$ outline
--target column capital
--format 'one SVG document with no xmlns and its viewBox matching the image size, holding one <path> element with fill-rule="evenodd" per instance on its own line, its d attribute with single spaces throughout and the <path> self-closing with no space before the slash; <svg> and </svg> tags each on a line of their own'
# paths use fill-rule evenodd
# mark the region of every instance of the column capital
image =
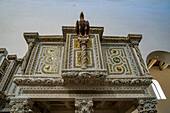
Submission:
<svg viewBox="0 0 170 113">
<path fill-rule="evenodd" d="M 16 99 L 11 99 L 10 104 L 11 106 L 12 104 L 12 107 L 10 111 L 10 113 L 28 113 L 33 111 L 31 109 L 34 103 L 34 102 L 29 99 L 24 99 L 26 98 L 22 99 L 24 98 L 18 98 Z"/>
<path fill-rule="evenodd" d="M 128 39 L 129 37 L 130 42 L 133 46 L 136 45 L 138 46 L 142 38 L 142 35 L 140 34 L 128 34 Z"/>
<path fill-rule="evenodd" d="M 6 56 L 8 53 L 9 52 L 5 49 L 7 48 L 0 48 L 0 54 L 4 54 Z"/>
<path fill-rule="evenodd" d="M 17 55 L 9 55 L 7 56 L 8 60 L 17 60 Z"/>
<path fill-rule="evenodd" d="M 82 99 L 75 99 L 75 106 L 76 108 L 75 113 L 92 113 L 93 111 L 93 102 L 91 98 L 84 98 Z"/>
<path fill-rule="evenodd" d="M 138 108 L 138 113 L 147 113 L 145 112 L 150 113 L 157 113 L 156 106 L 157 103 L 156 98 L 139 98 L 138 101 L 138 105 L 137 110 Z"/>
<path fill-rule="evenodd" d="M 37 40 L 39 36 L 39 33 L 37 32 L 28 32 L 23 34 L 25 39 L 28 45 L 31 41 L 32 42 L 35 43 Z"/>
</svg>

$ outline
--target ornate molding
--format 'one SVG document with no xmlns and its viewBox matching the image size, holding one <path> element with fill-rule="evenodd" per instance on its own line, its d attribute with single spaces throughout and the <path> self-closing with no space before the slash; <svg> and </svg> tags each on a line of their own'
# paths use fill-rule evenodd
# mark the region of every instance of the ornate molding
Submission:
<svg viewBox="0 0 170 113">
<path fill-rule="evenodd" d="M 62 77 L 56 77 L 52 76 L 54 77 L 46 76 L 42 76 L 38 75 L 40 76 L 32 75 L 33 76 L 29 75 L 15 75 L 14 78 L 14 80 L 13 80 L 16 85 L 20 85 L 33 86 L 37 85 L 38 86 L 44 86 L 59 85 L 64 85 L 64 79 L 63 81 Z"/>
<path fill-rule="evenodd" d="M 62 70 L 62 76 L 64 79 L 66 84 L 70 84 L 74 85 L 81 84 L 101 84 L 99 83 L 103 82 L 107 75 L 106 74 L 106 70 Z"/>
<path fill-rule="evenodd" d="M 92 113 L 93 111 L 93 103 L 92 99 L 75 99 L 75 106 L 76 108 L 75 113 Z"/>
<path fill-rule="evenodd" d="M 101 85 L 109 86 L 120 85 L 118 86 L 122 85 L 137 86 L 143 85 L 144 86 L 149 86 L 152 82 L 152 77 L 116 77 L 112 78 L 106 78 L 104 81 Z"/>
<path fill-rule="evenodd" d="M 13 99 L 10 101 L 10 105 L 12 105 L 12 107 L 10 111 L 10 113 L 28 113 L 33 111 L 31 109 L 34 103 L 34 102 L 29 99 L 25 99 L 21 98 L 23 99 L 20 98 L 18 99 Z"/>
<path fill-rule="evenodd" d="M 138 107 L 137 108 L 139 113 L 157 113 L 156 106 L 157 102 L 155 98 L 140 98 L 138 101 Z"/>
</svg>

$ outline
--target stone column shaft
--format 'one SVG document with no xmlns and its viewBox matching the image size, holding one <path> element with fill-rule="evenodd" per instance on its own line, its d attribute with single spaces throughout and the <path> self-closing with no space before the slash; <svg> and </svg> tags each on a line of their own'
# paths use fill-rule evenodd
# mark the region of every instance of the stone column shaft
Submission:
<svg viewBox="0 0 170 113">
<path fill-rule="evenodd" d="M 148 74 L 149 73 L 147 69 L 143 59 L 140 51 L 137 45 L 134 45 L 134 47 L 138 57 L 143 70 L 144 74 Z"/>
<path fill-rule="evenodd" d="M 24 61 L 23 60 L 21 71 L 22 69 L 24 75 L 26 68 L 29 58 L 31 54 L 32 49 L 34 44 L 33 42 L 30 42 L 28 46 L 28 50 L 25 56 Z"/>
</svg>

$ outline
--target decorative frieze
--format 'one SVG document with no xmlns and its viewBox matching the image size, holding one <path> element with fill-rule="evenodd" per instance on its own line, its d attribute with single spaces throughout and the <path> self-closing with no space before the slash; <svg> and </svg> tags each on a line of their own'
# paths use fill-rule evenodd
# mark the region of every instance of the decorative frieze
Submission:
<svg viewBox="0 0 170 113">
<path fill-rule="evenodd" d="M 66 84 L 73 84 L 71 85 L 82 84 L 80 85 L 85 84 L 99 84 L 104 81 L 105 77 L 107 76 L 106 74 L 106 70 L 73 70 L 75 71 L 71 70 L 62 70 L 62 77 L 63 77 Z"/>
<path fill-rule="evenodd" d="M 62 77 L 56 77 L 42 76 L 31 76 L 27 75 L 23 76 L 19 75 L 15 75 L 14 80 L 13 80 L 15 84 L 20 85 L 25 85 L 32 86 L 36 85 L 39 86 L 46 85 L 44 86 L 48 85 L 46 86 L 53 85 L 64 85 L 64 79 L 63 81 Z"/>
<path fill-rule="evenodd" d="M 113 86 L 117 85 L 122 86 L 123 85 L 124 86 L 128 85 L 133 86 L 138 86 L 142 85 L 145 86 L 149 86 L 152 82 L 152 77 L 142 77 L 144 78 L 140 77 L 115 77 L 113 78 L 106 78 L 104 82 L 102 84 L 106 86 Z"/>
</svg>

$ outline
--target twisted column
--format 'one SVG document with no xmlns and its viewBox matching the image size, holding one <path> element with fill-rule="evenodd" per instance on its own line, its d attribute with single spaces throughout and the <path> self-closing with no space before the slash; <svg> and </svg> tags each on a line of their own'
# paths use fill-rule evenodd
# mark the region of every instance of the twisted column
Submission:
<svg viewBox="0 0 170 113">
<path fill-rule="evenodd" d="M 86 54 L 87 42 L 89 38 L 79 38 L 79 42 L 81 47 L 81 57 L 82 63 L 81 67 L 82 69 L 86 69 Z"/>
<path fill-rule="evenodd" d="M 134 45 L 134 47 L 138 57 L 143 70 L 144 74 L 149 73 L 147 69 L 146 68 L 145 64 L 140 51 L 137 45 Z"/>
</svg>

